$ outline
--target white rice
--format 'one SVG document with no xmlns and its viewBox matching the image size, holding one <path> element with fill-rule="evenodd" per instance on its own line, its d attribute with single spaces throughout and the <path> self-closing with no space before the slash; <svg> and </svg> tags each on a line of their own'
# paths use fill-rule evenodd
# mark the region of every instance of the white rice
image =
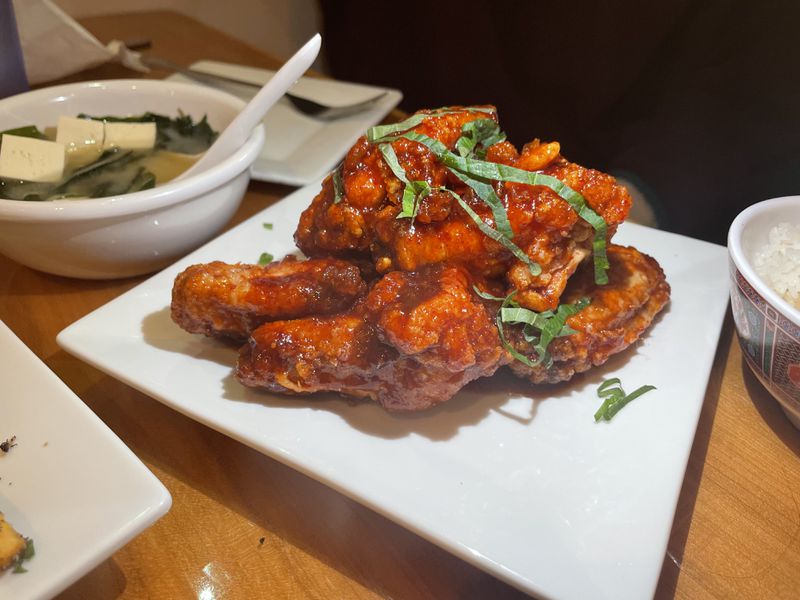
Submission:
<svg viewBox="0 0 800 600">
<path fill-rule="evenodd" d="M 755 270 L 767 283 L 774 290 L 793 306 L 800 309 L 800 224 L 793 224 L 785 222 L 777 225 L 770 230 L 768 243 L 759 251 L 755 254 L 754 261 Z"/>
</svg>

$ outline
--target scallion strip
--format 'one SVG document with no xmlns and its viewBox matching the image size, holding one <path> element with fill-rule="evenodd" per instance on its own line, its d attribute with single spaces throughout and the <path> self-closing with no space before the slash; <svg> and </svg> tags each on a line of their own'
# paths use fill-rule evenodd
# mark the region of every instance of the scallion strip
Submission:
<svg viewBox="0 0 800 600">
<path fill-rule="evenodd" d="M 401 166 L 394 150 L 390 143 L 382 143 L 377 146 L 385 161 L 395 176 L 404 184 L 404 188 L 401 203 L 401 210 L 396 218 L 412 218 L 412 223 L 417 213 L 419 200 L 417 186 L 413 185 L 408 179 L 405 169 Z M 430 190 L 430 186 L 428 186 L 428 194 Z"/>
<path fill-rule="evenodd" d="M 342 178 L 342 170 L 343 164 L 340 163 L 334 170 L 332 174 L 332 180 L 334 192 L 334 204 L 341 202 L 344 195 L 344 188 Z"/>
<path fill-rule="evenodd" d="M 597 392 L 598 397 L 605 399 L 594 415 L 595 422 L 602 420 L 609 421 L 625 406 L 633 400 L 646 393 L 656 388 L 651 385 L 644 385 L 638 388 L 634 391 L 626 395 L 621 386 L 621 382 L 619 378 L 612 378 L 605 381 L 598 387 Z"/>
<path fill-rule="evenodd" d="M 481 291 L 477 286 L 473 285 L 473 291 L 481 298 L 494 301 L 503 302 L 508 298 L 506 297 L 498 297 L 493 295 L 486 292 Z"/>
<path fill-rule="evenodd" d="M 485 149 L 494 144 L 506 139 L 505 134 L 500 130 L 499 125 L 495 120 L 488 118 L 481 118 L 466 123 L 462 128 L 462 136 L 456 141 L 455 148 L 462 157 L 466 157 L 478 154 L 477 146 L 482 146 L 484 150 L 481 154 L 481 157 L 485 155 Z"/>
<path fill-rule="evenodd" d="M 456 109 L 445 107 L 429 114 L 419 113 L 415 114 L 401 122 L 391 124 L 374 126 L 367 130 L 366 138 L 371 143 L 375 143 L 398 133 L 406 131 L 420 124 L 427 119 L 450 114 L 454 114 L 462 112 L 480 112 L 490 114 L 494 114 L 496 110 L 492 109 L 479 107 L 472 107 L 461 109 Z"/>
<path fill-rule="evenodd" d="M 496 229 L 510 240 L 513 239 L 514 235 L 505 207 L 500 199 L 496 194 L 492 186 L 488 183 L 469 177 L 464 174 L 457 171 L 451 171 L 456 177 L 473 190 L 484 203 L 487 204 L 492 211 Z"/>
<path fill-rule="evenodd" d="M 478 227 L 482 233 L 491 239 L 501 244 L 515 256 L 519 260 L 527 265 L 532 275 L 536 276 L 541 274 L 541 267 L 536 263 L 520 248 L 515 244 L 503 233 L 487 224 L 458 194 L 453 191 L 446 188 L 441 188 L 441 190 L 450 193 L 456 200 L 461 207 L 468 215 Z"/>
<path fill-rule="evenodd" d="M 643 385 L 610 406 L 606 412 L 605 417 L 604 415 L 605 420 L 609 420 L 626 405 L 643 394 L 655 389 L 655 386 L 649 385 Z"/>
<path fill-rule="evenodd" d="M 418 113 L 401 122 L 384 125 L 374 126 L 367 130 L 366 136 L 368 141 L 372 143 L 385 140 L 385 138 L 394 136 L 394 135 L 408 130 L 420 124 L 426 119 L 434 115 L 431 115 Z"/>
<path fill-rule="evenodd" d="M 558 307 L 555 312 L 549 310 L 538 313 L 520 306 L 513 298 L 517 292 L 516 290 L 504 298 L 496 297 L 473 286 L 474 292 L 483 299 L 501 302 L 496 318 L 497 326 L 500 338 L 503 345 L 514 358 L 530 367 L 535 367 L 543 363 L 547 369 L 552 363 L 552 358 L 547 350 L 553 339 L 576 333 L 566 322 L 569 317 L 584 309 L 591 301 L 585 297 L 572 304 L 563 304 Z M 506 339 L 504 329 L 505 324 L 523 324 L 523 336 L 528 343 L 534 344 L 534 349 L 537 354 L 537 359 L 533 361 L 516 350 Z"/>
<path fill-rule="evenodd" d="M 555 312 L 551 311 L 544 311 L 540 313 L 521 307 L 501 307 L 500 312 L 501 321 L 505 324 L 524 324 L 523 334 L 528 342 L 533 344 L 533 348 L 537 355 L 537 360 L 532 362 L 531 366 L 542 364 L 548 367 L 552 364 L 552 360 L 548 352 L 548 348 L 553 339 L 574 333 L 573 329 L 568 326 L 566 322 L 569 317 L 584 309 L 589 303 L 589 298 L 582 298 L 575 303 L 559 305 Z"/>
</svg>

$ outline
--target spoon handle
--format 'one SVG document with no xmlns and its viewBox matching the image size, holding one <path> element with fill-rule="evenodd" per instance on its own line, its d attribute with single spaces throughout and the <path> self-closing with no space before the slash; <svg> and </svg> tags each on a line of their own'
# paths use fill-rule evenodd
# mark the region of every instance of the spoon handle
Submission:
<svg viewBox="0 0 800 600">
<path fill-rule="evenodd" d="M 246 141 L 252 131 L 262 120 L 266 113 L 306 71 L 317 57 L 321 46 L 321 36 L 317 33 L 287 61 L 250 101 L 246 106 L 228 125 L 213 144 L 193 166 L 181 175 L 181 178 L 215 165 L 229 156 Z"/>
</svg>

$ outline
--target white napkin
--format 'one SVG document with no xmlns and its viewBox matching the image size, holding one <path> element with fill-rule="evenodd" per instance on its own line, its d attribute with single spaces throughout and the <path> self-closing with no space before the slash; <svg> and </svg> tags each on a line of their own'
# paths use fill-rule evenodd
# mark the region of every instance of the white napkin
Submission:
<svg viewBox="0 0 800 600">
<path fill-rule="evenodd" d="M 134 70 L 145 72 L 149 70 L 139 61 L 139 53 L 130 50 L 121 42 L 116 39 L 104 47 L 98 40 L 49 0 L 13 0 L 14 8 L 28 81 L 32 85 L 57 79 L 111 61 L 117 61 Z"/>
</svg>

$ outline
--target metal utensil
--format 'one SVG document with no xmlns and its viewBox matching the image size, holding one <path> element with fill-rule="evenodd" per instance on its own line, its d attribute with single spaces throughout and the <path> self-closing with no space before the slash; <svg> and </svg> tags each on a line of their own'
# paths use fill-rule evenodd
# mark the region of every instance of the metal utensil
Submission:
<svg viewBox="0 0 800 600">
<path fill-rule="evenodd" d="M 387 94 L 384 91 L 366 100 L 352 104 L 337 106 L 332 106 L 287 92 L 284 95 L 299 112 L 323 120 L 332 120 L 359 113 L 370 108 Z M 232 83 L 249 86 L 255 88 L 261 88 L 261 84 L 254 83 L 250 81 L 209 73 L 188 67 L 184 67 L 160 57 L 149 55 L 142 55 L 141 60 L 147 66 L 153 68 L 173 71 L 204 84 L 213 86 L 219 82 Z"/>
</svg>

